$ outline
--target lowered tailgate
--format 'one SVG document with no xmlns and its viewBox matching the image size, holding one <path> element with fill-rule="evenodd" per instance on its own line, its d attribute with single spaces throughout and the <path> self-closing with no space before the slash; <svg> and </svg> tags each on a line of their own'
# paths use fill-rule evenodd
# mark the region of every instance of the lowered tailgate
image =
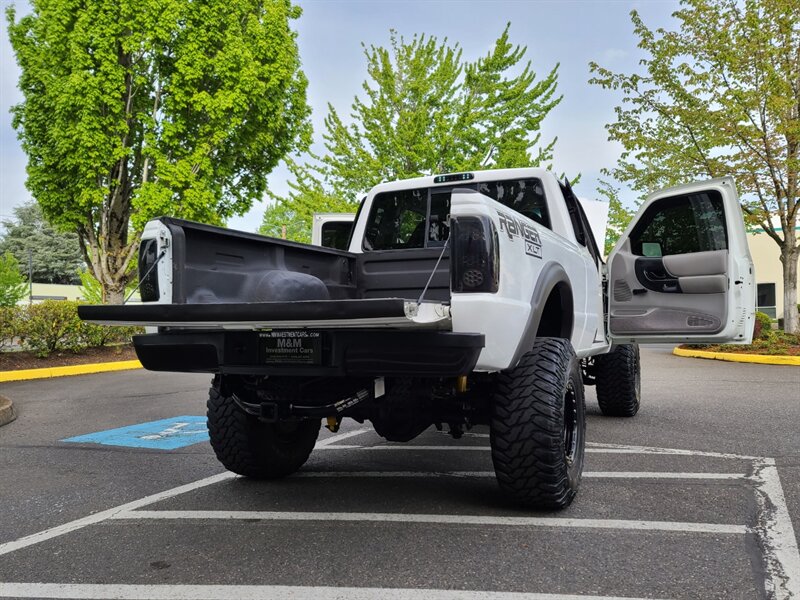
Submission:
<svg viewBox="0 0 800 600">
<path fill-rule="evenodd" d="M 371 328 L 378 327 L 444 329 L 451 329 L 450 307 L 440 303 L 419 303 L 399 298 L 361 299 L 233 303 L 183 304 L 166 304 L 102 305 L 80 306 L 78 310 L 81 319 L 104 325 L 132 325 L 165 327 L 187 329 L 216 329 L 249 330 L 280 328 L 304 329 L 345 328 Z"/>
</svg>

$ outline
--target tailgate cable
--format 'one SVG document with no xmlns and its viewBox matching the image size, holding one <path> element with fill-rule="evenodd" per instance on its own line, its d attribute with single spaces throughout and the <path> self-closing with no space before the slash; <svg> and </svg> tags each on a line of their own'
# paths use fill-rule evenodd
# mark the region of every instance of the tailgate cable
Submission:
<svg viewBox="0 0 800 600">
<path fill-rule="evenodd" d="M 421 304 L 431 282 L 437 270 L 449 243 L 449 236 L 445 243 L 434 267 L 417 301 L 417 305 Z"/>
<path fill-rule="evenodd" d="M 144 275 L 139 278 L 139 282 L 135 288 L 131 292 L 123 302 L 123 304 L 126 304 L 134 294 L 138 291 L 141 286 L 143 282 L 152 271 L 156 267 L 159 262 L 166 254 L 166 248 L 164 248 L 156 259 L 153 263 L 148 269 Z"/>
</svg>

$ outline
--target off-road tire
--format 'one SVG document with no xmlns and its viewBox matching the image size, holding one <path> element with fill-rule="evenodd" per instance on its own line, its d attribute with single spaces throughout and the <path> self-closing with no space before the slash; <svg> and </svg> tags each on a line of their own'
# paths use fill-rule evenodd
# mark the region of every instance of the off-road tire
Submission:
<svg viewBox="0 0 800 600">
<path fill-rule="evenodd" d="M 321 423 L 320 419 L 286 422 L 266 423 L 244 412 L 230 396 L 224 396 L 217 387 L 211 386 L 207 406 L 208 427 L 211 444 L 219 461 L 230 471 L 247 477 L 259 479 L 270 479 L 284 477 L 297 471 L 307 460 L 316 443 Z"/>
<path fill-rule="evenodd" d="M 641 391 L 640 355 L 638 345 L 634 344 L 616 346 L 609 354 L 595 356 L 596 392 L 600 409 L 603 415 L 617 417 L 632 417 L 637 414 L 640 407 Z"/>
<path fill-rule="evenodd" d="M 583 381 L 579 363 L 569 340 L 557 338 L 538 338 L 532 350 L 523 355 L 517 366 L 498 375 L 492 402 L 490 437 L 492 458 L 498 483 L 502 491 L 516 503 L 527 507 L 541 509 L 562 509 L 569 505 L 577 493 L 583 469 L 585 438 L 585 406 Z"/>
</svg>

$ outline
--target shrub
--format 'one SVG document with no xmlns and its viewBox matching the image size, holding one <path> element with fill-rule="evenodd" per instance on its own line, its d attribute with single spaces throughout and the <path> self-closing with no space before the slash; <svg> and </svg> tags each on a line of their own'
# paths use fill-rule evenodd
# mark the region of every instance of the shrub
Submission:
<svg viewBox="0 0 800 600">
<path fill-rule="evenodd" d="M 81 321 L 76 310 L 81 303 L 70 301 L 47 300 L 42 303 L 23 308 L 0 308 L 0 347 L 10 344 L 10 340 L 15 337 L 20 339 L 25 349 L 42 358 L 59 351 L 68 351 L 77 352 L 88 347 L 100 347 L 112 344 L 130 343 L 132 336 L 143 332 L 142 327 L 119 327 L 98 325 Z"/>
<path fill-rule="evenodd" d="M 766 339 L 771 329 L 772 320 L 768 315 L 762 312 L 756 312 L 753 339 Z"/>
<path fill-rule="evenodd" d="M 143 333 L 143 328 L 131 326 L 108 326 L 82 322 L 81 329 L 81 334 L 85 342 L 85 345 L 91 347 L 102 347 L 111 344 L 130 343 L 133 335 Z"/>
<path fill-rule="evenodd" d="M 22 337 L 24 347 L 32 352 L 38 357 L 44 358 L 57 351 L 66 350 L 76 352 L 87 346 L 87 342 L 82 332 L 82 323 L 78 317 L 77 310 L 78 303 L 71 301 L 47 300 L 39 304 L 35 304 L 28 307 L 22 320 Z"/>
<path fill-rule="evenodd" d="M 0 306 L 0 349 L 11 345 L 14 339 L 20 336 L 20 326 L 21 312 L 16 306 L 12 307 L 4 307 Z"/>
</svg>

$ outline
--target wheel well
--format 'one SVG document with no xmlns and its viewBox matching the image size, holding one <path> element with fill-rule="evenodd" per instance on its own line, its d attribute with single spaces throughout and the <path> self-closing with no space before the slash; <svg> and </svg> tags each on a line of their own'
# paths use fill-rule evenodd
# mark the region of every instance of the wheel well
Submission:
<svg viewBox="0 0 800 600">
<path fill-rule="evenodd" d="M 536 337 L 550 337 L 570 339 L 572 335 L 574 315 L 573 299 L 568 284 L 559 281 L 552 289 L 547 299 L 540 319 Z"/>
</svg>

